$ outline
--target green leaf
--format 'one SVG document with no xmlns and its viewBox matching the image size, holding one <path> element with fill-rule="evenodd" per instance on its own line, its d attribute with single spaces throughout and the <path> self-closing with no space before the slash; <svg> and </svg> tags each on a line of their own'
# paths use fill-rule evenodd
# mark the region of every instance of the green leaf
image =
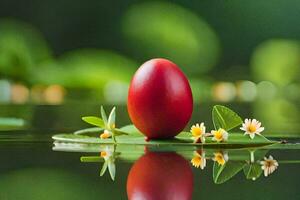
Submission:
<svg viewBox="0 0 300 200">
<path fill-rule="evenodd" d="M 109 159 L 108 162 L 108 167 L 110 175 L 113 181 L 114 179 L 115 181 L 116 168 L 115 164 L 113 160 Z"/>
<path fill-rule="evenodd" d="M 285 143 L 287 144 L 283 143 L 275 143 L 273 144 L 267 147 L 269 148 L 266 149 L 291 149 L 300 150 L 300 143 Z"/>
<path fill-rule="evenodd" d="M 102 119 L 104 122 L 104 124 L 107 124 L 108 122 L 106 114 L 104 109 L 102 105 L 101 107 L 101 115 Z"/>
<path fill-rule="evenodd" d="M 115 122 L 116 112 L 115 114 L 116 107 L 113 107 L 113 108 L 110 113 L 108 120 L 108 125 L 111 129 L 115 124 Z"/>
<path fill-rule="evenodd" d="M 97 127 L 105 128 L 105 127 L 104 123 L 102 119 L 94 116 L 88 116 L 86 117 L 82 117 L 82 120 L 92 125 L 99 126 Z"/>
<path fill-rule="evenodd" d="M 103 158 L 99 156 L 81 156 L 80 159 L 81 162 L 103 162 Z M 97 154 L 99 151 L 98 149 L 100 148 L 97 148 Z M 89 147 L 88 145 L 87 150 Z"/>
<path fill-rule="evenodd" d="M 242 170 L 245 164 L 245 162 L 239 161 L 229 161 L 224 164 L 225 165 L 220 165 L 216 162 L 214 163 L 213 170 L 213 177 L 214 183 L 219 184 L 223 183 L 229 180 L 230 179 L 240 171 Z"/>
<path fill-rule="evenodd" d="M 127 134 L 134 136 L 132 135 L 137 136 L 143 136 L 143 134 L 132 124 L 124 126 L 119 129 L 120 130 L 126 133 L 129 133 Z"/>
<path fill-rule="evenodd" d="M 108 165 L 108 161 L 105 161 L 100 172 L 100 176 L 103 176 L 104 175 L 106 170 L 107 170 Z"/>
<path fill-rule="evenodd" d="M 232 110 L 224 106 L 218 105 L 217 105 L 213 107 L 212 114 L 213 123 L 216 130 L 220 128 L 222 128 L 228 131 L 238 126 L 243 122 L 240 116 Z"/>
<path fill-rule="evenodd" d="M 221 143 L 217 143 L 212 141 L 211 137 L 206 139 L 206 143 L 204 144 L 198 143 L 196 144 L 192 142 L 189 135 L 181 134 L 180 133 L 180 137 L 162 140 L 155 140 L 145 141 L 145 137 L 138 135 L 139 136 L 133 135 L 126 135 L 118 136 L 118 144 L 137 145 L 175 145 L 196 146 L 228 148 L 243 148 L 256 147 L 270 145 L 276 143 L 276 141 L 271 141 L 262 136 L 257 136 L 252 140 L 248 136 L 241 134 L 230 134 L 227 142 Z M 114 143 L 111 138 L 107 139 L 101 139 L 98 137 L 91 137 L 86 135 L 64 134 L 59 134 L 52 137 L 55 141 L 68 142 L 78 143 L 93 144 L 112 144 Z"/>
<path fill-rule="evenodd" d="M 74 133 L 75 135 L 79 134 L 94 133 L 100 133 L 105 129 L 97 127 L 91 127 L 93 128 L 88 128 L 75 131 Z"/>
<path fill-rule="evenodd" d="M 114 135 L 116 136 L 125 135 L 129 135 L 129 133 L 123 131 L 120 129 L 116 128 L 112 131 L 114 131 Z"/>
<path fill-rule="evenodd" d="M 245 175 L 247 179 L 250 179 L 255 180 L 260 177 L 260 174 L 261 176 L 263 170 L 261 169 L 261 165 L 257 163 L 250 163 L 252 164 L 245 165 L 243 169 Z"/>
</svg>

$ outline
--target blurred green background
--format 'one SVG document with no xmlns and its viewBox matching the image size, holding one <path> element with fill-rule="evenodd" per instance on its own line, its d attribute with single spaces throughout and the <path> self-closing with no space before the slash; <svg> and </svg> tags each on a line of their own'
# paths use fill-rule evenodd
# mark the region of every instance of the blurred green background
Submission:
<svg viewBox="0 0 300 200">
<path fill-rule="evenodd" d="M 170 59 L 179 65 L 189 78 L 192 85 L 196 102 L 211 100 L 227 102 L 236 100 L 251 101 L 257 99 L 257 85 L 262 81 L 267 81 L 275 91 L 292 99 L 299 99 L 300 94 L 299 89 L 300 41 L 300 27 L 296 25 L 300 15 L 300 3 L 295 0 L 281 1 L 277 0 L 267 1 L 185 1 L 99 1 L 91 0 L 87 2 L 65 0 L 65 1 L 29 1 L 1 0 L 0 5 L 0 76 L 2 80 L 0 84 L 1 102 L 26 103 L 59 104 L 65 101 L 106 101 L 110 103 L 126 103 L 126 89 L 133 73 L 146 60 L 156 57 L 162 57 Z"/>
</svg>

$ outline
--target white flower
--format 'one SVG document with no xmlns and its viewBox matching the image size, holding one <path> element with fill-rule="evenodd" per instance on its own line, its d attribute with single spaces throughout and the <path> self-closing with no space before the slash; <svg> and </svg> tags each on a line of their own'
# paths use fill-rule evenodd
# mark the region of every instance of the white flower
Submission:
<svg viewBox="0 0 300 200">
<path fill-rule="evenodd" d="M 219 142 L 223 142 L 228 140 L 228 131 L 227 133 L 224 129 L 220 128 L 217 130 L 216 130 L 211 131 L 211 133 L 213 136 L 212 140 Z"/>
<path fill-rule="evenodd" d="M 104 158 L 105 161 L 109 160 L 113 154 L 113 150 L 110 148 L 108 147 L 110 146 L 106 146 L 105 150 L 100 152 L 100 156 L 103 158 Z"/>
<path fill-rule="evenodd" d="M 262 162 L 261 160 L 260 164 L 262 165 L 261 169 L 262 168 L 263 171 L 264 169 L 264 176 L 266 177 L 275 171 L 279 165 L 277 161 L 270 155 L 268 159 L 266 156 Z"/>
<path fill-rule="evenodd" d="M 216 162 L 220 165 L 224 165 L 229 159 L 228 155 L 227 153 L 217 152 L 218 153 L 214 153 L 214 158 L 211 159 Z"/>
<path fill-rule="evenodd" d="M 197 168 L 199 168 L 199 166 L 202 170 L 206 167 L 206 163 L 205 152 L 203 151 L 200 153 L 196 151 L 194 151 L 194 156 L 191 161 L 192 165 Z"/>
<path fill-rule="evenodd" d="M 204 123 L 201 123 L 200 126 L 197 122 L 197 124 L 192 126 L 190 131 L 192 134 L 192 138 L 195 144 L 196 143 L 200 143 L 198 142 L 205 143 L 205 136 L 206 126 L 205 128 Z"/>
<path fill-rule="evenodd" d="M 241 130 L 245 131 L 245 135 L 249 135 L 252 140 L 255 136 L 255 134 L 261 135 L 260 134 L 264 129 L 264 127 L 261 127 L 261 122 L 257 121 L 259 120 L 254 119 L 250 120 L 252 119 L 245 119 L 245 121 L 242 125 Z"/>
</svg>

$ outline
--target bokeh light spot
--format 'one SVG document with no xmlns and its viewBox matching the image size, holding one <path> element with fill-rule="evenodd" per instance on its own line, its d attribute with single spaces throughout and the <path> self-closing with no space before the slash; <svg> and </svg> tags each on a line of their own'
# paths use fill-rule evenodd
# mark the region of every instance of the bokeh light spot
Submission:
<svg viewBox="0 0 300 200">
<path fill-rule="evenodd" d="M 286 85 L 296 80 L 298 80 L 300 71 L 300 45 L 299 41 L 294 40 L 282 39 L 272 39 L 274 40 L 269 40 L 259 45 L 255 50 L 251 60 L 251 65 L 253 72 L 254 78 L 259 81 L 270 81 L 280 86 Z"/>
</svg>

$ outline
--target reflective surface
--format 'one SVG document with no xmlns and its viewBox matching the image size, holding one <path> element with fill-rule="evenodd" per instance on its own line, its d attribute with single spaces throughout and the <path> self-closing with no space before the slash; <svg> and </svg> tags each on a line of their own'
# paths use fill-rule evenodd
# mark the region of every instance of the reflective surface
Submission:
<svg viewBox="0 0 300 200">
<path fill-rule="evenodd" d="M 299 167 L 299 147 L 295 145 L 287 145 L 278 149 L 274 147 L 266 147 L 259 149 L 199 149 L 180 147 L 168 148 L 137 146 L 115 146 L 84 145 L 60 143 L 53 143 L 51 136 L 60 132 L 72 131 L 81 128 L 85 124 L 80 122 L 80 116 L 93 113 L 98 114 L 98 110 L 93 106 L 82 107 L 78 106 L 48 107 L 42 106 L 38 107 L 9 107 L 25 116 L 27 108 L 32 110 L 31 123 L 26 130 L 18 131 L 1 131 L 0 154 L 1 158 L 0 173 L 0 199 L 14 200 L 19 199 L 25 200 L 46 199 L 128 199 L 141 199 L 138 197 L 147 197 L 146 199 L 263 199 L 300 199 L 300 194 L 298 187 L 300 182 Z M 115 181 L 111 180 L 108 167 L 103 175 L 99 177 L 104 163 L 103 152 L 108 150 L 116 152 L 114 162 L 116 168 Z M 261 167 L 265 157 L 269 158 L 270 154 L 279 164 L 278 168 L 266 178 Z M 206 112 L 206 104 L 201 112 L 195 112 L 192 121 L 205 120 L 210 121 L 208 112 Z M 117 113 L 117 122 L 124 125 L 129 122 L 124 108 L 120 108 Z M 232 109 L 245 111 L 240 113 L 248 113 L 248 106 L 236 105 Z M 296 138 L 284 138 L 290 143 L 296 143 L 300 141 Z M 206 166 L 200 159 L 206 158 Z M 270 130 L 267 134 L 271 134 Z"/>
</svg>

